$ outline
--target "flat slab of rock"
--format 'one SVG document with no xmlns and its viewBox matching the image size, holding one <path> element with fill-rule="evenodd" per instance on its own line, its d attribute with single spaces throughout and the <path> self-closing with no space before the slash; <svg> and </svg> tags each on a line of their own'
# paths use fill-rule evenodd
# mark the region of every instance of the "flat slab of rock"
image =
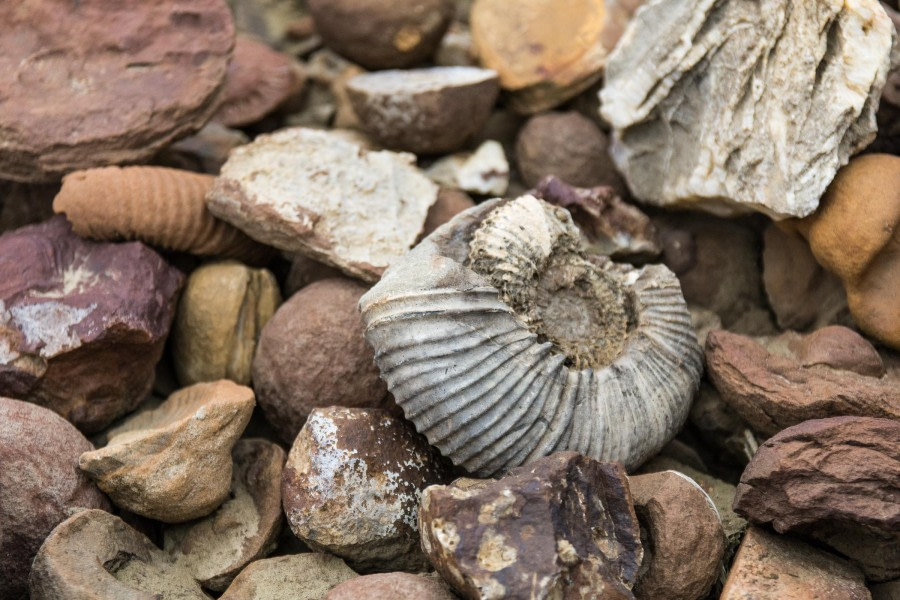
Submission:
<svg viewBox="0 0 900 600">
<path fill-rule="evenodd" d="M 600 94 L 603 117 L 612 124 L 615 134 L 613 156 L 636 198 L 655 205 L 703 208 L 723 215 L 757 209 L 776 219 L 810 215 L 839 167 L 876 137 L 875 111 L 890 67 L 892 23 L 876 0 L 849 3 L 833 0 L 797 4 L 786 0 L 768 0 L 758 3 L 704 0 L 666 0 L 648 3 L 635 16 L 606 65 L 606 83 Z"/>
<path fill-rule="evenodd" d="M 438 577 L 434 576 L 397 572 L 367 575 L 343 582 L 334 588 L 326 595 L 324 600 L 357 600 L 363 598 L 367 600 L 453 600 L 457 598 Z"/>
<path fill-rule="evenodd" d="M 462 596 L 469 599 L 506 598 L 633 598 L 631 587 L 635 582 L 643 553 L 638 526 L 624 469 L 619 463 L 602 463 L 573 452 L 562 452 L 514 469 L 498 481 L 458 481 L 449 486 L 433 486 L 425 490 L 419 516 L 423 549 L 439 574 Z"/>
<path fill-rule="evenodd" d="M 791 538 L 771 533 L 754 526 L 747 530 L 719 600 L 755 600 L 767 598 L 776 598 L 782 600 L 835 599 L 850 600 L 868 600 L 871 596 L 866 588 L 862 574 L 858 569 L 837 557 Z"/>
<path fill-rule="evenodd" d="M 183 276 L 152 250 L 140 243 L 114 244 L 88 242 L 74 234 L 63 216 L 58 216 L 42 224 L 25 227 L 0 236 L 0 394 L 33 402 L 56 411 L 84 432 L 95 433 L 134 408 L 148 395 L 170 326 Z"/>
<path fill-rule="evenodd" d="M 258 137 L 250 144 L 236 148 L 230 155 L 207 198 L 209 211 L 244 231 L 253 238 L 286 251 L 302 253 L 368 281 L 376 281 L 388 265 L 413 245 L 424 224 L 429 207 L 436 202 L 438 187 L 417 169 L 413 155 L 385 151 L 371 152 L 333 133 L 302 128 L 293 128 Z"/>
<path fill-rule="evenodd" d="M 343 582 L 358 577 L 340 558 L 328 554 L 316 553 L 302 553 L 254 561 L 241 572 L 219 600 L 322 600 L 329 590 Z"/>
<path fill-rule="evenodd" d="M 0 127 L 4 134 L 0 143 L 0 177 L 22 181 L 52 180 L 71 170 L 150 159 L 162 146 L 201 128 L 217 108 L 234 40 L 234 27 L 229 8 L 223 0 L 199 0 L 188 4 L 175 0 L 163 0 L 159 2 L 86 0 L 73 4 L 64 0 L 36 0 L 2 4 L 0 20 L 5 25 L 0 38 Z"/>
<path fill-rule="evenodd" d="M 835 417 L 808 421 L 780 432 L 762 445 L 742 475 L 734 503 L 735 512 L 758 524 L 770 524 L 780 533 L 790 532 L 806 535 L 826 544 L 860 565 L 870 581 L 886 581 L 900 577 L 900 473 L 900 421 L 859 417 Z"/>
</svg>

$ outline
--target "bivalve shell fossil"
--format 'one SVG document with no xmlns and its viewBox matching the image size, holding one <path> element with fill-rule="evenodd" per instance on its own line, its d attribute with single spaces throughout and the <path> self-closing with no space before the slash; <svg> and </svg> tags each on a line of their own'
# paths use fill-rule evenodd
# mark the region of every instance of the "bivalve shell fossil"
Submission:
<svg viewBox="0 0 900 600">
<path fill-rule="evenodd" d="M 578 232 L 567 212 L 528 195 L 510 201 L 493 200 L 459 214 L 394 264 L 360 302 L 368 342 L 375 348 L 377 364 L 392 394 L 421 434 L 456 464 L 478 475 L 489 475 L 526 463 L 555 451 L 573 450 L 603 461 L 620 460 L 631 470 L 659 450 L 683 425 L 702 372 L 702 357 L 677 279 L 666 267 L 657 265 L 637 269 L 586 256 L 579 249 Z"/>
</svg>

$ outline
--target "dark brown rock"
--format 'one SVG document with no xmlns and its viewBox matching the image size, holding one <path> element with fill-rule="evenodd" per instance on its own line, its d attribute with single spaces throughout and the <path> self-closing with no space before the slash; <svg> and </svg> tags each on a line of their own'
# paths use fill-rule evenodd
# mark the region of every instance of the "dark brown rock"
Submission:
<svg viewBox="0 0 900 600">
<path fill-rule="evenodd" d="M 41 544 L 53 528 L 68 517 L 71 511 L 81 508 L 111 509 L 108 500 L 85 475 L 76 468 L 80 453 L 94 449 L 92 444 L 69 423 L 50 410 L 28 403 L 0 397 L 0 598 L 18 600 L 26 595 L 31 562 Z"/>
<path fill-rule="evenodd" d="M 311 284 L 295 294 L 282 305 L 264 327 L 258 343 L 252 369 L 252 376 L 258 401 L 266 417 L 287 443 L 292 442 L 309 414 L 315 407 L 338 406 L 383 408 L 390 404 L 389 396 L 374 364 L 374 354 L 365 341 L 357 304 L 366 287 L 349 279 L 329 279 Z"/>
<path fill-rule="evenodd" d="M 869 600 L 870 596 L 864 584 L 862 573 L 850 564 L 830 554 L 788 537 L 776 535 L 756 527 L 750 527 L 745 535 L 719 600 L 760 600 L 764 599 L 795 600 L 839 599 L 844 600 Z"/>
<path fill-rule="evenodd" d="M 302 254 L 295 254 L 292 259 L 290 268 L 284 284 L 284 297 L 289 297 L 301 289 L 314 282 L 325 279 L 339 278 L 343 278 L 342 272 L 337 268 L 324 264 Z"/>
<path fill-rule="evenodd" d="M 311 548 L 341 556 L 357 571 L 423 570 L 428 564 L 420 548 L 416 518 L 421 491 L 429 485 L 446 481 L 449 475 L 435 450 L 405 422 L 383 411 L 332 407 L 314 410 L 292 446 L 284 472 L 282 492 L 284 509 L 293 532 Z"/>
<path fill-rule="evenodd" d="M 475 205 L 470 196 L 463 191 L 453 188 L 441 187 L 437 200 L 430 208 L 423 229 L 420 240 L 427 236 L 440 226 L 449 221 L 457 214 Z"/>
<path fill-rule="evenodd" d="M 29 226 L 0 236 L 0 394 L 27 400 L 54 410 L 86 433 L 96 432 L 135 407 L 148 395 L 174 312 L 182 275 L 143 243 L 112 244 L 88 242 L 73 234 L 64 217 L 59 216 L 39 225 Z"/>
<path fill-rule="evenodd" d="M 503 479 L 466 485 L 434 486 L 425 490 L 419 515 L 423 549 L 438 572 L 462 596 L 469 599 L 492 598 L 633 598 L 630 588 L 635 582 L 642 555 L 638 522 L 634 512 L 624 469 L 617 463 L 602 463 L 573 452 L 558 453 L 513 470 Z"/>
<path fill-rule="evenodd" d="M 642 527 L 643 562 L 634 590 L 636 595 L 643 600 L 661 599 L 672 600 L 695 600 L 705 596 L 716 579 L 719 565 L 725 548 L 724 533 L 718 512 L 713 502 L 696 482 L 676 470 L 629 477 L 629 486 L 633 498 L 635 510 Z"/>
<path fill-rule="evenodd" d="M 12 230 L 46 220 L 53 216 L 52 204 L 53 199 L 60 188 L 59 184 L 29 184 L 6 181 L 0 181 L 0 233 Z"/>
<path fill-rule="evenodd" d="M 900 421 L 859 417 L 835 417 L 830 419 L 811 420 L 784 430 L 764 443 L 742 475 L 734 503 L 735 511 L 757 524 L 770 524 L 780 533 L 790 532 L 806 535 L 824 543 L 861 565 L 870 581 L 886 581 L 900 577 L 900 469 Z"/>
<path fill-rule="evenodd" d="M 362 598 L 369 600 L 453 600 L 457 597 L 436 577 L 425 575 L 416 575 L 408 573 L 397 572 L 367 575 L 349 580 L 336 586 L 326 595 L 324 600 L 358 600 Z"/>
<path fill-rule="evenodd" d="M 900 580 L 896 580 L 894 581 L 871 585 L 870 589 L 872 596 L 872 600 L 900 600 Z"/>
<path fill-rule="evenodd" d="M 174 0 L 147 3 L 140 0 L 83 0 L 74 4 L 65 0 L 32 0 L 26 3 L 8 1 L 0 6 L 0 22 L 5 23 L 0 39 L 0 126 L 4 133 L 0 146 L 0 176 L 19 181 L 50 181 L 72 170 L 146 160 L 171 141 L 200 129 L 216 109 L 234 41 L 234 28 L 229 8 L 223 0 L 200 0 L 187 4 Z"/>
<path fill-rule="evenodd" d="M 719 330 L 708 334 L 706 346 L 707 373 L 725 401 L 743 419 L 761 434 L 770 435 L 806 420 L 846 415 L 900 419 L 900 363 L 890 358 L 886 375 L 874 376 L 886 368 L 873 348 L 863 338 L 846 328 L 835 326 L 807 336 L 790 333 L 765 341 L 768 348 L 752 338 Z"/>
<path fill-rule="evenodd" d="M 757 440 L 751 429 L 723 399 L 714 386 L 704 380 L 701 384 L 699 392 L 693 402 L 689 416 L 689 420 L 701 438 L 710 446 L 721 452 L 725 461 L 744 467 L 749 461 L 758 448 Z"/>
</svg>

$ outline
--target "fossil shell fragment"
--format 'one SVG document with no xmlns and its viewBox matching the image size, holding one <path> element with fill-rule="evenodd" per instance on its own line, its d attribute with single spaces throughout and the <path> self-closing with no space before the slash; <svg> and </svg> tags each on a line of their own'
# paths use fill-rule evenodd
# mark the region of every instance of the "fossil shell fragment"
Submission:
<svg viewBox="0 0 900 600">
<path fill-rule="evenodd" d="M 368 342 L 373 346 L 382 376 L 409 420 L 447 457 L 474 474 L 489 475 L 526 463 L 555 451 L 573 450 L 603 461 L 620 460 L 631 470 L 660 449 L 684 423 L 702 371 L 701 354 L 677 279 L 666 267 L 655 265 L 637 269 L 584 257 L 578 246 L 578 231 L 566 211 L 527 195 L 511 201 L 494 200 L 463 212 L 393 264 L 360 302 Z"/>
</svg>

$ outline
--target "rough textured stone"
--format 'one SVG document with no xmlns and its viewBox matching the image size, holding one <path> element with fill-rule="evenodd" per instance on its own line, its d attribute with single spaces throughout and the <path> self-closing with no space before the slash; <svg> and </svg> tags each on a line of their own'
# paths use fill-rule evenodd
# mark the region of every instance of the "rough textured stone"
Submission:
<svg viewBox="0 0 900 600">
<path fill-rule="evenodd" d="M 228 497 L 232 473 L 231 449 L 249 421 L 255 403 L 252 389 L 224 380 L 197 384 L 176 392 L 158 407 L 132 416 L 108 432 L 109 440 L 104 448 L 82 454 L 78 464 L 118 506 L 140 515 L 168 523 L 181 522 L 208 515 Z"/>
<path fill-rule="evenodd" d="M 114 244 L 88 242 L 73 234 L 64 217 L 59 216 L 39 225 L 29 226 L 0 236 L 0 394 L 30 401 L 54 410 L 86 433 L 97 432 L 118 417 L 134 409 L 149 394 L 156 367 L 174 314 L 182 275 L 142 243 Z"/>
<path fill-rule="evenodd" d="M 416 518 L 421 491 L 428 486 L 445 481 L 448 474 L 437 454 L 407 423 L 380 410 L 367 410 L 333 407 L 314 410 L 292 446 L 284 472 L 282 494 L 285 512 L 293 532 L 311 548 L 332 553 L 345 559 L 357 571 L 423 570 L 428 564 L 420 548 Z"/>
<path fill-rule="evenodd" d="M 390 398 L 374 364 L 374 353 L 365 341 L 357 304 L 366 288 L 356 282 L 345 279 L 329 279 L 311 284 L 296 293 L 281 306 L 264 328 L 258 344 L 252 371 L 254 385 L 262 411 L 285 442 L 292 443 L 305 419 L 314 408 L 332 406 L 386 408 L 390 403 Z"/>
<path fill-rule="evenodd" d="M 437 201 L 430 209 L 420 237 L 424 238 L 445 223 L 449 221 L 457 214 L 476 205 L 466 193 L 456 189 L 450 188 L 441 188 Z"/>
<path fill-rule="evenodd" d="M 166 555 L 143 535 L 130 527 L 119 518 L 99 510 L 85 510 L 72 516 L 56 527 L 41 547 L 35 558 L 30 579 L 31 600 L 96 600 L 100 599 L 147 600 L 158 598 L 185 600 L 210 600 L 187 570 L 171 563 Z"/>
<path fill-rule="evenodd" d="M 184 525 L 167 528 L 164 533 L 164 549 L 175 561 L 189 570 L 203 587 L 216 591 L 224 591 L 240 571 L 250 562 L 263 557 L 274 549 L 283 518 L 281 503 L 281 477 L 286 453 L 277 445 L 261 439 L 242 439 L 237 442 L 231 452 L 234 463 L 229 498 L 214 512 L 204 518 Z"/>
<path fill-rule="evenodd" d="M 453 600 L 457 597 L 436 577 L 398 572 L 392 573 L 374 574 L 356 578 L 340 584 L 334 588 L 325 596 L 325 600 L 358 600 L 362 598 L 369 600 Z"/>
<path fill-rule="evenodd" d="M 251 378 L 251 366 L 257 342 L 263 328 L 281 303 L 281 296 L 274 275 L 266 269 L 253 269 L 236 262 L 229 261 L 201 266 L 189 276 L 178 307 L 172 333 L 172 352 L 179 381 L 184 385 L 221 379 L 229 379 L 243 385 L 249 385 Z"/>
<path fill-rule="evenodd" d="M 900 577 L 900 461 L 900 421 L 859 417 L 835 417 L 808 421 L 780 432 L 763 444 L 741 477 L 734 503 L 735 511 L 758 524 L 770 524 L 780 533 L 791 532 L 807 535 L 828 545 L 861 565 L 870 581 L 886 581 Z"/>
<path fill-rule="evenodd" d="M 71 511 L 81 508 L 111 509 L 109 502 L 90 480 L 76 469 L 79 454 L 93 449 L 91 443 L 69 423 L 50 410 L 28 403 L 0 397 L 0 597 L 16 600 L 26 596 L 31 562 L 41 544 L 53 528 L 68 517 Z"/>
<path fill-rule="evenodd" d="M 257 137 L 253 143 L 234 149 L 207 197 L 209 209 L 217 216 L 242 229 L 252 237 L 286 251 L 303 253 L 363 279 L 375 281 L 390 263 L 411 247 L 422 228 L 429 208 L 436 200 L 438 188 L 415 167 L 413 155 L 385 151 L 371 152 L 332 133 L 301 128 L 293 128 Z"/>
<path fill-rule="evenodd" d="M 707 373 L 723 398 L 738 415 L 760 433 L 770 435 L 806 420 L 845 415 L 900 419 L 900 361 L 889 356 L 887 374 L 882 359 L 871 345 L 855 332 L 840 326 L 832 326 L 805 336 L 790 332 L 775 338 L 758 340 L 720 330 L 709 333 L 706 345 Z"/>
<path fill-rule="evenodd" d="M 633 598 L 630 588 L 635 583 L 642 556 L 638 522 L 634 512 L 624 469 L 617 463 L 602 463 L 572 452 L 563 452 L 540 459 L 528 465 L 516 468 L 500 480 L 429 487 L 425 490 L 419 516 L 423 548 L 432 564 L 445 580 L 465 598 Z"/>
<path fill-rule="evenodd" d="M 473 152 L 463 152 L 443 158 L 435 162 L 425 173 L 433 180 L 442 185 L 480 195 L 503 196 L 508 188 L 510 175 L 509 164 L 501 144 L 493 140 L 486 140 Z"/>
<path fill-rule="evenodd" d="M 341 583 L 358 576 L 341 559 L 327 554 L 313 553 L 304 553 L 255 561 L 242 571 L 219 600 L 322 600 L 329 590 Z"/>
<path fill-rule="evenodd" d="M 83 0 L 75 4 L 64 0 L 32 0 L 3 3 L 0 11 L 4 29 L 0 39 L 0 109 L 0 177 L 23 181 L 52 180 L 71 170 L 145 160 L 173 140 L 198 130 L 215 111 L 233 46 L 234 28 L 228 6 L 221 0 L 199 0 L 188 4 L 175 0 L 147 3 L 140 0 Z"/>
<path fill-rule="evenodd" d="M 676 470 L 629 477 L 629 484 L 636 513 L 642 527 L 643 562 L 634 589 L 636 595 L 643 600 L 661 599 L 670 600 L 694 600 L 706 596 L 717 576 L 717 570 L 725 548 L 724 533 L 718 512 L 713 502 L 696 482 Z"/>
<path fill-rule="evenodd" d="M 700 0 L 666 0 L 649 3 L 635 16 L 606 65 L 606 83 L 601 93 L 602 115 L 614 128 L 613 156 L 637 199 L 659 205 L 691 206 L 725 214 L 756 209 L 776 218 L 811 215 L 838 168 L 875 138 L 875 112 L 889 70 L 892 39 L 892 23 L 876 0 L 849 3 L 837 0 L 797 3 L 786 0 L 755 2 Z"/>
<path fill-rule="evenodd" d="M 746 533 L 719 600 L 760 600 L 766 598 L 777 598 L 781 600 L 809 600 L 818 599 L 869 600 L 870 596 L 864 584 L 862 573 L 850 564 L 832 555 L 790 538 L 773 534 L 756 527 L 750 527 Z"/>
</svg>

